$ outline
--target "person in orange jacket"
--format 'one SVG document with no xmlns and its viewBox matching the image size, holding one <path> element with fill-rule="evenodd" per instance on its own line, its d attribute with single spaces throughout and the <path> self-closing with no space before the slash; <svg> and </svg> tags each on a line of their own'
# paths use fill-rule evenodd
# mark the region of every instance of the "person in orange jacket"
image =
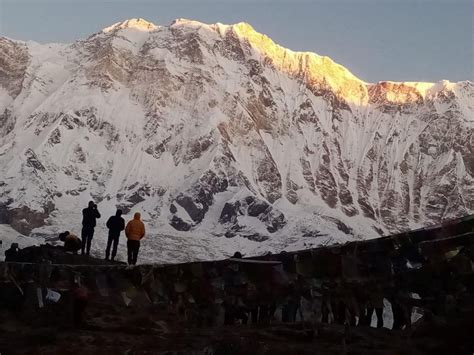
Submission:
<svg viewBox="0 0 474 355">
<path fill-rule="evenodd" d="M 128 222 L 126 227 L 125 232 L 127 239 L 128 265 L 135 265 L 137 261 L 138 253 L 140 246 L 140 240 L 144 237 L 145 233 L 145 227 L 142 221 L 140 220 L 141 216 L 139 212 L 134 214 L 134 218 Z"/>
</svg>

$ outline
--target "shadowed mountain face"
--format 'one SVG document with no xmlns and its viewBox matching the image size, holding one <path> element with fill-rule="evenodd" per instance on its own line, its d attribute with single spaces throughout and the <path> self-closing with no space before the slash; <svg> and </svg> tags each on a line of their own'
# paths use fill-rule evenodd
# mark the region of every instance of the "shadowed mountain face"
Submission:
<svg viewBox="0 0 474 355">
<path fill-rule="evenodd" d="M 54 230 L 80 223 L 80 210 L 92 197 L 103 211 L 112 213 L 117 205 L 126 211 L 140 210 L 152 230 L 179 235 L 223 235 L 268 245 L 269 249 L 282 249 L 297 242 L 293 238 L 321 232 L 337 240 L 376 236 L 427 225 L 474 212 L 474 86 L 472 82 L 408 83 L 383 82 L 367 84 L 328 58 L 309 53 L 296 53 L 281 47 L 246 24 L 227 25 L 178 20 L 164 28 L 139 19 L 116 24 L 81 41 L 66 45 L 26 43 L 0 38 L 0 222 L 5 223 L 26 234 L 34 228 Z"/>
</svg>

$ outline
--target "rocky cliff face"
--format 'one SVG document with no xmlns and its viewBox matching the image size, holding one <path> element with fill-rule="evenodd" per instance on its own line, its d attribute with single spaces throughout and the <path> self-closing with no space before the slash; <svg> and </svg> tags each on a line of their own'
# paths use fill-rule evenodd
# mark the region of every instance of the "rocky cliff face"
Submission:
<svg viewBox="0 0 474 355">
<path fill-rule="evenodd" d="M 152 234 L 202 239 L 202 257 L 223 255 L 229 245 L 251 253 L 294 248 L 397 232 L 474 212 L 474 86 L 472 82 L 406 83 L 365 83 L 327 57 L 286 50 L 245 24 L 209 25 L 187 20 L 177 20 L 169 26 L 156 26 L 138 18 L 114 25 L 71 45 L 24 43 L 0 37 L 0 221 L 24 233 L 50 233 L 65 228 L 80 228 L 80 210 L 92 197 L 106 215 L 119 206 L 127 212 L 141 210 Z"/>
</svg>

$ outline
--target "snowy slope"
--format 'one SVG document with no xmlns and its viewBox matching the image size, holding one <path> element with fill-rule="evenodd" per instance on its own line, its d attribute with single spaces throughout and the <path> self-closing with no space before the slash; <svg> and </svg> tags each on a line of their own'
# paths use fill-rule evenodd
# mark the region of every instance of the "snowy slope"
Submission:
<svg viewBox="0 0 474 355">
<path fill-rule="evenodd" d="M 470 82 L 410 83 L 381 82 L 376 84 L 365 83 L 327 57 L 284 49 L 243 22 L 232 26 L 178 19 L 169 26 L 157 26 L 137 18 L 115 24 L 74 44 L 40 44 L 0 38 L 0 221 L 25 234 L 44 235 L 67 229 L 80 232 L 80 210 L 93 198 L 106 219 L 118 206 L 131 216 L 134 211 L 141 211 L 150 233 L 143 249 L 149 259 L 168 261 L 225 257 L 239 249 L 248 255 L 365 238 L 411 229 L 474 212 L 474 85 Z M 106 232 L 101 222 L 94 242 L 97 252 L 103 248 Z"/>
<path fill-rule="evenodd" d="M 22 235 L 13 229 L 8 225 L 4 224 L 0 224 L 0 261 L 3 261 L 5 257 L 5 251 L 10 248 L 12 243 L 17 243 L 19 248 L 27 247 L 33 245 L 39 245 L 44 242 L 44 238 L 30 237 Z"/>
</svg>

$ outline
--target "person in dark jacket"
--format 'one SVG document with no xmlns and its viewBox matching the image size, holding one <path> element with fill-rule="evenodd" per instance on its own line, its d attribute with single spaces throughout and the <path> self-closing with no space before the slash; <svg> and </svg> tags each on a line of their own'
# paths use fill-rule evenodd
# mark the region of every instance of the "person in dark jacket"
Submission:
<svg viewBox="0 0 474 355">
<path fill-rule="evenodd" d="M 106 250 L 106 260 L 109 260 L 111 245 L 112 247 L 112 251 L 111 260 L 114 261 L 117 251 L 117 247 L 119 239 L 120 234 L 125 228 L 125 220 L 121 217 L 122 213 L 122 210 L 118 209 L 116 212 L 115 216 L 111 216 L 107 221 L 106 225 L 109 230 L 107 245 Z"/>
<path fill-rule="evenodd" d="M 81 235 L 82 241 L 82 255 L 85 251 L 88 256 L 90 253 L 91 242 L 94 234 L 94 229 L 96 225 L 96 219 L 101 217 L 96 204 L 92 201 L 90 201 L 87 208 L 82 210 L 83 217 L 82 226 L 83 226 Z"/>
</svg>

